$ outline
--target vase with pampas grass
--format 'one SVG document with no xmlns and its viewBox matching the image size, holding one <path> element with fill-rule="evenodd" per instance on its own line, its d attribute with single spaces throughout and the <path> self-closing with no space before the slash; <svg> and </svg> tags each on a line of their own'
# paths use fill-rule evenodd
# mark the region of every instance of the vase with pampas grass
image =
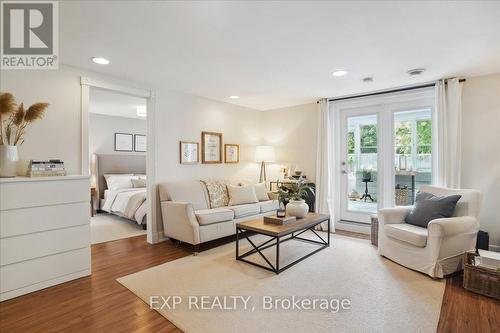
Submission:
<svg viewBox="0 0 500 333">
<path fill-rule="evenodd" d="M 23 103 L 17 104 L 13 95 L 7 92 L 2 92 L 0 95 L 0 177 L 15 177 L 17 173 L 17 166 L 19 159 L 18 148 L 24 141 L 24 137 L 28 126 L 37 120 L 42 118 L 46 109 L 50 105 L 47 103 L 36 103 L 25 109 Z"/>
</svg>

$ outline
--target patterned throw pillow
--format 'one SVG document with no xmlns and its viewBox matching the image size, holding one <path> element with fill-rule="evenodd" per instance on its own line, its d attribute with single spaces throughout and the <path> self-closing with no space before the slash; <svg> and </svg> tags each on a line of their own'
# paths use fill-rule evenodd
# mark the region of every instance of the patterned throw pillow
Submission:
<svg viewBox="0 0 500 333">
<path fill-rule="evenodd" d="M 209 198 L 210 208 L 215 208 L 227 206 L 229 202 L 229 198 L 225 182 L 219 181 L 205 180 L 207 181 L 202 181 L 206 187 L 208 194 Z"/>
</svg>

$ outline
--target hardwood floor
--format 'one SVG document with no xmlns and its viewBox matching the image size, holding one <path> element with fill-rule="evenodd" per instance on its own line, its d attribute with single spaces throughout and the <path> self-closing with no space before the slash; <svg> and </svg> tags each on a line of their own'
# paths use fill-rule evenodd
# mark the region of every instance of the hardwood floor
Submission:
<svg viewBox="0 0 500 333">
<path fill-rule="evenodd" d="M 115 281 L 116 278 L 192 254 L 191 247 L 182 245 L 177 248 L 169 241 L 154 245 L 146 244 L 145 235 L 101 244 L 92 245 L 92 276 L 83 278 L 0 303 L 0 332 L 106 332 L 110 333 L 121 332 L 181 332 L 176 327 L 125 288 Z M 462 276 L 458 274 L 448 279 L 439 323 L 438 332 L 500 332 L 500 302 L 492 299 L 471 293 L 461 288 Z M 205 245 L 202 250 L 229 241 L 228 239 Z M 339 234 L 361 238 L 367 237 L 359 234 L 339 232 Z"/>
</svg>

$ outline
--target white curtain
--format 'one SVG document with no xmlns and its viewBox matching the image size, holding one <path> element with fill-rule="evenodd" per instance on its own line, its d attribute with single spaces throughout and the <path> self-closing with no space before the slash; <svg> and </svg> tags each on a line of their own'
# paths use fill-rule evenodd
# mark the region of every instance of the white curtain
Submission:
<svg viewBox="0 0 500 333">
<path fill-rule="evenodd" d="M 434 146 L 437 152 L 434 171 L 435 175 L 435 184 L 439 186 L 454 188 L 460 188 L 461 182 L 461 142 L 462 120 L 462 107 L 461 103 L 462 93 L 462 84 L 458 78 L 444 80 L 439 80 L 436 84 L 436 108 L 434 126 L 434 130 L 437 135 L 437 142 Z"/>
<path fill-rule="evenodd" d="M 330 111 L 327 99 L 321 99 L 318 103 L 317 147 L 316 174 L 316 198 L 315 209 L 317 213 L 330 214 L 330 231 L 334 232 L 333 203 L 333 192 L 332 188 L 334 155 L 333 144 L 333 116 Z M 321 230 L 326 230 L 327 225 L 321 225 Z"/>
</svg>

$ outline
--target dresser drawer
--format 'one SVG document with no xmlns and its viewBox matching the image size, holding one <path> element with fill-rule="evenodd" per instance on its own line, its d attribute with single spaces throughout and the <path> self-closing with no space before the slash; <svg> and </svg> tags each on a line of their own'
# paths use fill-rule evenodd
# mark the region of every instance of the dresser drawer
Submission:
<svg viewBox="0 0 500 333">
<path fill-rule="evenodd" d="M 70 251 L 40 258 L 21 262 L 10 265 L 0 267 L 0 279 L 2 282 L 0 285 L 0 292 L 3 293 L 35 284 L 44 281 L 55 279 L 74 273 L 90 269 L 90 247 L 86 248 Z"/>
<path fill-rule="evenodd" d="M 88 178 L 80 178 L 76 179 L 37 179 L 32 181 L 10 182 L 0 183 L 0 209 L 5 210 L 61 204 L 68 203 L 90 201 L 90 183 Z"/>
<path fill-rule="evenodd" d="M 29 234 L 0 239 L 0 266 L 8 265 L 14 263 L 27 260 L 85 247 L 88 247 L 90 242 L 90 224 L 80 226 Z"/>
<path fill-rule="evenodd" d="M 88 224 L 90 223 L 90 202 L 79 202 L 76 203 L 19 209 L 0 211 L 0 238 L 16 236 L 25 234 L 45 231 Z"/>
</svg>

